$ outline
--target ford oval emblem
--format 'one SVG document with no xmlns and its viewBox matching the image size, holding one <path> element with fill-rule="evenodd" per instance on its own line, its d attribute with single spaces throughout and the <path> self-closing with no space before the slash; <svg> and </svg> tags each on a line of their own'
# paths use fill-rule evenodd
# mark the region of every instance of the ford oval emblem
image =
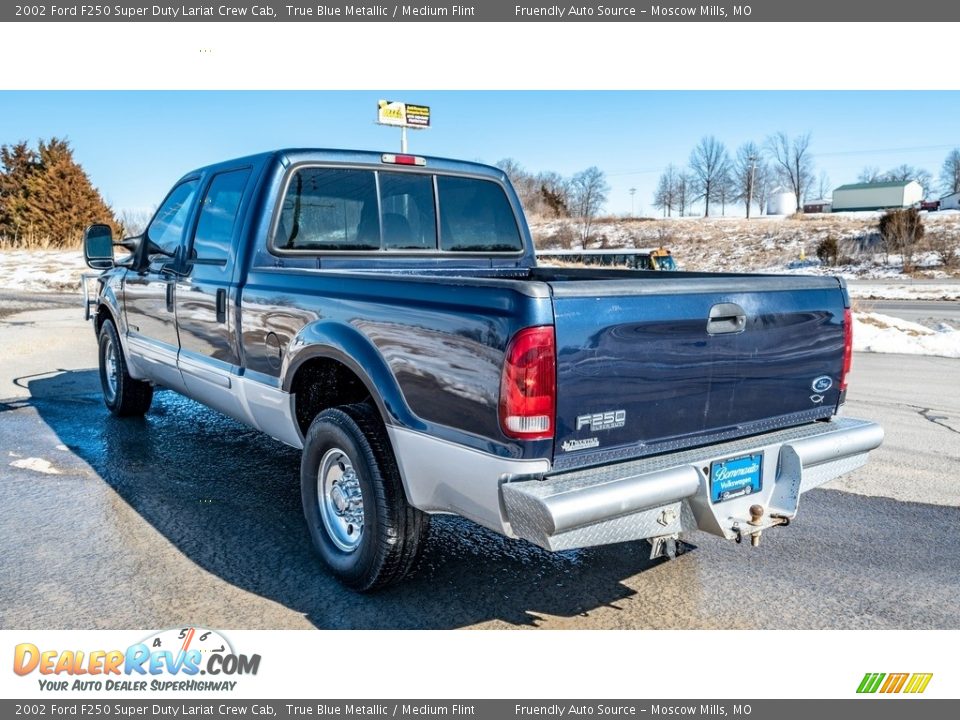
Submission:
<svg viewBox="0 0 960 720">
<path fill-rule="evenodd" d="M 811 385 L 812 390 L 817 393 L 824 393 L 832 387 L 832 379 L 828 376 L 821 376 L 814 379 Z"/>
</svg>

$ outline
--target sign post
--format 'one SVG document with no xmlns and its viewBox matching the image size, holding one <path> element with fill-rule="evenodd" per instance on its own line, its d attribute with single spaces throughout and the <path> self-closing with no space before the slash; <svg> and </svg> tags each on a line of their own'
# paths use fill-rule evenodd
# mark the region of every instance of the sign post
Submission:
<svg viewBox="0 0 960 720">
<path fill-rule="evenodd" d="M 401 153 L 408 153 L 407 129 L 423 130 L 430 128 L 430 106 L 416 105 L 397 101 L 379 100 L 378 105 L 377 124 L 399 127 L 401 131 Z"/>
</svg>

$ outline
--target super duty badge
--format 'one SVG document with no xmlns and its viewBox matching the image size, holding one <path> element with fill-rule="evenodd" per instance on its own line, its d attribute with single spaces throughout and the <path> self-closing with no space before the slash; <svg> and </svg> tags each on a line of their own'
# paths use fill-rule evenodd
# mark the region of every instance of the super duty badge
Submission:
<svg viewBox="0 0 960 720">
<path fill-rule="evenodd" d="M 586 427 L 592 432 L 614 429 L 624 427 L 626 415 L 626 411 L 621 409 L 612 411 L 581 415 L 577 417 L 577 432 Z"/>
</svg>

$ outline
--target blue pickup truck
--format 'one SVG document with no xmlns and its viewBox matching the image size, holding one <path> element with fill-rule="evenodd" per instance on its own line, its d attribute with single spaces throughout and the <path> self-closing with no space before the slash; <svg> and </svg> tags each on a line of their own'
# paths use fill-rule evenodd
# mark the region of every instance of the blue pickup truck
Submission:
<svg viewBox="0 0 960 720">
<path fill-rule="evenodd" d="M 332 572 L 353 589 L 370 590 L 400 580 L 416 565 L 434 513 L 456 513 L 494 531 L 554 550 L 647 539 L 655 556 L 674 555 L 679 534 L 697 530 L 756 545 L 763 530 L 790 523 L 802 493 L 863 464 L 884 435 L 874 423 L 837 416 L 845 400 L 852 345 L 849 297 L 838 278 L 539 267 L 518 198 L 501 170 L 477 164 L 419 156 L 289 148 L 195 169 L 176 183 L 141 236 L 116 243 L 107 225 L 90 226 L 84 244 L 87 264 L 102 271 L 86 302 L 99 342 L 100 375 L 106 407 L 117 416 L 147 413 L 155 387 L 172 389 L 302 450 L 301 485 L 304 514 L 315 548 Z M 114 245 L 125 246 L 130 254 L 114 259 Z"/>
</svg>

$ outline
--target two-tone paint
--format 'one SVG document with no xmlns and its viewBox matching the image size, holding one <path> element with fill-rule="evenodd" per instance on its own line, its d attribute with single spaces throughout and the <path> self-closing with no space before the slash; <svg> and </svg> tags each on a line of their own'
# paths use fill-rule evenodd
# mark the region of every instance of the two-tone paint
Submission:
<svg viewBox="0 0 960 720">
<path fill-rule="evenodd" d="M 329 150 L 282 150 L 205 167 L 184 176 L 200 183 L 187 226 L 196 228 L 200 199 L 214 176 L 243 168 L 249 173 L 226 263 L 217 267 L 190 263 L 189 242 L 170 262 L 154 267 L 145 262 L 143 242 L 134 257 L 104 274 L 97 312 L 98 326 L 108 316 L 117 322 L 131 375 L 179 391 L 295 447 L 301 447 L 309 413 L 327 395 L 348 403 L 368 397 L 380 411 L 397 460 L 409 502 L 422 510 L 458 513 L 505 534 L 514 534 L 502 488 L 505 483 L 550 477 L 632 461 L 830 419 L 838 410 L 846 290 L 837 278 L 551 269 L 537 268 L 531 239 L 518 199 L 502 170 L 470 163 L 428 158 L 425 167 L 389 166 L 388 171 L 477 177 L 500 184 L 512 208 L 523 244 L 520 252 L 466 253 L 435 250 L 318 252 L 277 249 L 273 241 L 283 195 L 293 173 L 308 166 L 385 170 L 380 154 Z M 520 329 L 552 325 L 557 343 L 556 431 L 552 439 L 520 440 L 505 435 L 497 411 L 507 343 Z M 609 505 L 577 508 L 577 515 L 600 522 Z M 620 421 L 609 423 L 577 423 L 579 416 L 609 413 Z M 825 376 L 834 382 L 824 392 L 811 392 L 811 382 Z M 863 455 L 862 443 L 848 445 Z"/>
</svg>

